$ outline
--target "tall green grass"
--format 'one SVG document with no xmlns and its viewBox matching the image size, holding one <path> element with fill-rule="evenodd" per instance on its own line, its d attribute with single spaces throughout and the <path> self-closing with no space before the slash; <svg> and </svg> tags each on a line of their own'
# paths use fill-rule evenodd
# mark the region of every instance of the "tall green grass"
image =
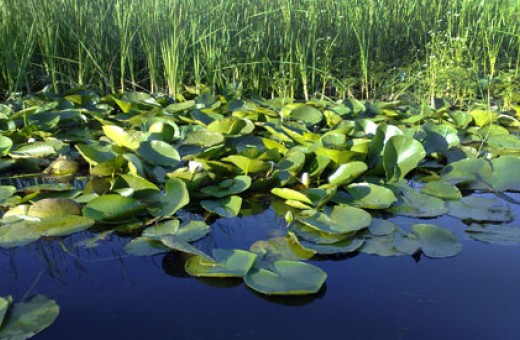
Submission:
<svg viewBox="0 0 520 340">
<path fill-rule="evenodd" d="M 305 98 L 320 96 L 394 97 L 408 91 L 421 100 L 432 100 L 439 96 L 462 100 L 483 95 L 482 84 L 491 84 L 501 72 L 507 71 L 518 79 L 520 71 L 520 2 L 516 0 L 275 0 L 132 0 L 0 0 L 0 95 L 4 96 L 17 91 L 34 91 L 48 85 L 59 91 L 72 86 L 94 86 L 113 92 L 135 89 L 179 95 L 188 89 L 195 91 L 208 90 L 219 93 L 231 91 L 270 96 Z"/>
</svg>

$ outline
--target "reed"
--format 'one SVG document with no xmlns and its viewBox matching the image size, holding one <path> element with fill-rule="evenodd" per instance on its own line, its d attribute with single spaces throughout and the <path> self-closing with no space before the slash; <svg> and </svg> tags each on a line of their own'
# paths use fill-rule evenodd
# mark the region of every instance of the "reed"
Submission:
<svg viewBox="0 0 520 340">
<path fill-rule="evenodd" d="M 200 91 L 208 89 L 216 94 L 231 90 L 266 96 L 300 98 L 331 96 L 340 98 L 351 95 L 367 98 L 382 96 L 392 97 L 407 91 L 426 103 L 440 96 L 463 101 L 486 94 L 491 88 L 481 89 L 482 83 L 492 84 L 501 72 L 509 72 L 515 80 L 520 74 L 520 3 L 515 0 L 482 1 L 478 0 L 280 0 L 276 1 L 258 0 L 136 0 L 132 1 L 114 0 L 0 0 L 0 89 L 2 97 L 18 91 L 36 91 L 49 84 L 57 91 L 73 86 L 93 86 L 114 92 L 139 89 L 176 95 L 184 92 L 188 86 Z"/>
</svg>

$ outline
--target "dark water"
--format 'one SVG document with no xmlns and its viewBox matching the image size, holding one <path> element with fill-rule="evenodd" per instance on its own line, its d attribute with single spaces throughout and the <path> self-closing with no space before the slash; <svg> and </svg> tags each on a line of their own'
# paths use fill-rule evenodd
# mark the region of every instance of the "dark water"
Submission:
<svg viewBox="0 0 520 340">
<path fill-rule="evenodd" d="M 90 235 L 86 233 L 65 239 L 61 245 L 57 242 L 40 242 L 26 247 L 0 251 L 0 295 L 13 294 L 16 300 L 35 294 L 45 294 L 57 301 L 61 309 L 60 316 L 51 327 L 39 335 L 37 339 L 520 339 L 520 247 L 493 246 L 469 240 L 464 236 L 462 223 L 455 219 L 445 217 L 428 222 L 450 227 L 464 242 L 463 252 L 455 258 L 434 260 L 423 257 L 417 262 L 411 257 L 386 258 L 361 254 L 351 258 L 335 258 L 312 262 L 326 271 L 329 277 L 324 290 L 317 297 L 268 299 L 252 292 L 238 280 L 201 280 L 183 276 L 178 256 L 132 257 L 125 254 L 122 248 L 128 239 L 112 236 L 99 247 L 88 250 L 75 250 L 74 244 Z M 284 222 L 270 210 L 259 216 L 219 221 L 214 224 L 211 236 L 200 243 L 200 247 L 236 247 L 246 249 L 256 240 L 282 233 Z M 414 220 L 398 219 L 400 225 L 414 224 Z"/>
</svg>

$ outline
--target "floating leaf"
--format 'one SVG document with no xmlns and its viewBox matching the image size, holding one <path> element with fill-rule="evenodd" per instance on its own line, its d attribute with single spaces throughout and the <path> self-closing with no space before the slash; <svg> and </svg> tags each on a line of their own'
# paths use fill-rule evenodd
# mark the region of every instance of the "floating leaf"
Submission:
<svg viewBox="0 0 520 340">
<path fill-rule="evenodd" d="M 472 189 L 478 189 L 489 188 L 489 183 L 493 182 L 493 176 L 491 164 L 488 160 L 480 158 L 475 159 L 465 159 L 448 164 L 441 172 L 442 180 L 455 184 L 462 183 Z"/>
<path fill-rule="evenodd" d="M 198 277 L 243 277 L 249 271 L 256 259 L 257 255 L 251 252 L 233 249 L 221 249 L 215 248 L 212 253 L 214 260 L 207 259 L 201 256 L 195 256 L 188 259 L 185 264 L 185 269 L 190 275 Z"/>
<path fill-rule="evenodd" d="M 51 143 L 45 142 L 34 142 L 28 144 L 22 145 L 18 147 L 10 153 L 12 157 L 28 157 L 43 158 L 51 156 L 57 153 Z"/>
<path fill-rule="evenodd" d="M 0 328 L 3 323 L 3 321 L 8 309 L 10 306 L 12 302 L 12 298 L 13 297 L 9 296 L 6 298 L 0 297 Z"/>
<path fill-rule="evenodd" d="M 285 114 L 291 119 L 303 121 L 307 126 L 315 125 L 321 122 L 323 118 L 323 114 L 317 109 L 311 106 L 302 104 L 289 104 L 284 108 L 284 112 L 285 111 L 290 108 L 290 112 Z"/>
<path fill-rule="evenodd" d="M 149 163 L 155 165 L 170 167 L 172 168 L 177 166 L 180 162 L 180 158 L 179 154 L 175 148 L 169 144 L 165 142 L 157 140 L 152 141 L 148 141 L 142 142 L 137 150 L 137 153 L 139 157 Z"/>
<path fill-rule="evenodd" d="M 314 251 L 308 251 L 304 249 L 290 237 L 287 236 L 273 237 L 266 241 L 257 241 L 252 244 L 250 248 L 250 251 L 255 253 L 265 261 L 292 260 L 305 260 L 310 258 L 314 255 Z"/>
<path fill-rule="evenodd" d="M 385 171 L 387 181 L 394 181 L 403 179 L 409 172 L 416 168 L 419 163 L 426 155 L 424 148 L 420 142 L 410 137 L 398 135 L 390 138 L 386 144 L 383 153 L 383 164 Z"/>
<path fill-rule="evenodd" d="M 324 255 L 339 254 L 350 253 L 358 250 L 363 244 L 365 240 L 354 238 L 349 238 L 335 243 L 327 244 L 318 244 L 310 242 L 303 240 L 299 240 L 299 245 L 305 250 L 314 252 L 318 254 Z"/>
<path fill-rule="evenodd" d="M 63 214 L 61 215 L 53 216 L 49 216 L 42 219 L 38 222 L 34 222 L 34 228 L 43 236 L 64 236 L 73 234 L 87 229 L 94 225 L 95 221 L 92 219 L 87 217 L 75 215 L 69 215 Z"/>
<path fill-rule="evenodd" d="M 6 248 L 10 248 L 18 246 L 22 246 L 33 242 L 37 240 L 41 237 L 41 233 L 37 230 L 36 231 L 34 220 L 20 220 L 13 223 L 7 224 L 0 226 L 0 247 Z"/>
<path fill-rule="evenodd" d="M 14 304 L 10 309 L 8 316 L 5 321 L 0 330 L 0 339 L 27 339 L 39 333 L 51 325 L 55 320 L 59 313 L 59 307 L 56 302 L 42 295 L 36 295 L 33 299 L 28 302 L 22 302 Z"/>
<path fill-rule="evenodd" d="M 421 250 L 426 256 L 435 258 L 455 256 L 461 252 L 462 246 L 454 234 L 450 231 L 444 228 L 430 224 L 417 224 L 412 227 L 413 232 L 418 236 Z"/>
<path fill-rule="evenodd" d="M 123 247 L 127 253 L 131 255 L 138 256 L 151 256 L 164 253 L 169 252 L 171 249 L 155 238 L 144 236 L 133 239 Z"/>
<path fill-rule="evenodd" d="M 139 146 L 141 142 L 144 138 L 142 133 L 138 131 L 126 131 L 122 128 L 118 126 L 112 125 L 106 125 L 102 127 L 105 134 L 109 139 L 113 141 L 116 145 L 128 148 L 135 151 Z"/>
<path fill-rule="evenodd" d="M 155 207 L 151 207 L 147 210 L 154 216 L 170 216 L 176 213 L 180 209 L 185 206 L 190 202 L 190 197 L 185 183 L 182 179 L 172 178 L 166 182 L 165 187 L 165 192 L 163 196 L 161 196 Z"/>
<path fill-rule="evenodd" d="M 224 137 L 221 133 L 217 132 L 205 131 L 192 131 L 187 134 L 185 140 L 184 138 L 184 143 L 190 145 L 196 145 L 208 147 L 220 144 L 224 141 Z"/>
<path fill-rule="evenodd" d="M 234 178 L 224 180 L 216 185 L 205 187 L 201 189 L 201 192 L 215 197 L 220 198 L 239 193 L 246 191 L 251 185 L 252 181 L 251 177 L 246 175 L 242 175 Z"/>
<path fill-rule="evenodd" d="M 329 185 L 320 186 L 323 187 L 337 186 L 344 185 L 350 183 L 355 179 L 362 175 L 363 173 L 367 171 L 367 165 L 362 162 L 355 161 L 344 164 L 341 164 L 336 170 L 335 172 L 328 177 Z"/>
<path fill-rule="evenodd" d="M 473 196 L 468 196 L 456 201 L 452 201 L 448 203 L 449 210 L 448 214 L 462 219 L 468 219 L 476 221 L 505 222 L 511 221 L 513 218 L 512 212 L 508 206 L 503 204 L 502 201 L 490 198 Z"/>
<path fill-rule="evenodd" d="M 0 135 L 0 157 L 2 157 L 6 156 L 9 152 L 13 144 L 13 141 L 9 138 L 5 136 Z"/>
<path fill-rule="evenodd" d="M 391 206 L 387 211 L 397 214 L 413 217 L 434 217 L 442 215 L 448 212 L 448 209 L 443 200 L 435 197 L 417 192 L 404 183 L 399 183 L 391 187 L 398 197 L 398 201 Z"/>
<path fill-rule="evenodd" d="M 354 183 L 347 186 L 346 191 L 353 199 L 348 203 L 359 208 L 374 209 L 385 209 L 390 207 L 397 199 L 393 191 L 385 187 L 370 183 Z"/>
<path fill-rule="evenodd" d="M 221 159 L 223 161 L 232 163 L 243 171 L 244 174 L 255 173 L 260 172 L 268 168 L 269 166 L 267 163 L 261 160 L 251 158 L 239 155 L 232 155 Z"/>
<path fill-rule="evenodd" d="M 1 203 L 16 193 L 16 187 L 12 186 L 4 185 L 0 185 L 0 203 Z"/>
<path fill-rule="evenodd" d="M 30 207 L 27 214 L 31 216 L 43 218 L 43 217 L 65 215 L 81 215 L 81 209 L 79 205 L 74 200 L 65 198 L 47 198 L 38 201 L 32 205 Z"/>
<path fill-rule="evenodd" d="M 246 126 L 246 122 L 242 119 L 235 117 L 227 117 L 220 120 L 216 120 L 211 123 L 207 126 L 207 130 L 211 132 L 216 132 L 221 133 L 225 135 L 236 135 L 240 133 Z"/>
<path fill-rule="evenodd" d="M 491 160 L 492 169 L 493 169 L 491 184 L 494 189 L 498 191 L 516 190 L 520 190 L 520 176 L 517 175 L 516 171 L 512 171 L 512 169 L 520 169 L 520 158 L 516 157 L 508 156 L 502 156 Z"/>
<path fill-rule="evenodd" d="M 454 185 L 448 182 L 440 180 L 440 181 L 429 182 L 420 190 L 422 193 L 437 197 L 444 199 L 456 200 L 462 197 L 460 190 Z"/>
<path fill-rule="evenodd" d="M 369 226 L 372 220 L 371 215 L 364 210 L 346 205 L 340 204 L 333 207 L 329 215 L 315 210 L 308 210 L 304 211 L 295 218 L 299 221 L 312 228 L 331 234 L 340 234 L 360 230 Z"/>
<path fill-rule="evenodd" d="M 216 200 L 204 200 L 200 201 L 201 206 L 206 210 L 212 213 L 214 213 L 223 217 L 230 218 L 235 217 L 239 214 L 242 204 L 242 198 L 238 196 L 230 196 L 225 198 Z"/>
<path fill-rule="evenodd" d="M 472 224 L 465 230 L 471 238 L 480 241 L 493 244 L 504 245 L 520 245 L 520 228 L 516 226 L 504 225 L 486 225 Z"/>
<path fill-rule="evenodd" d="M 93 199 L 83 208 L 83 214 L 88 217 L 98 221 L 118 221 L 127 219 L 133 217 L 145 208 L 143 204 L 133 198 L 125 197 L 115 194 L 106 194 Z"/>
<path fill-rule="evenodd" d="M 268 295 L 304 295 L 317 293 L 325 282 L 327 277 L 326 273 L 318 267 L 306 263 L 295 261 L 275 261 L 267 268 L 255 267 L 248 272 L 244 279 L 245 284 L 250 288 L 260 293 Z"/>
<path fill-rule="evenodd" d="M 272 190 L 271 188 L 271 193 L 279 197 L 283 198 L 287 200 L 291 200 L 303 202 L 312 205 L 313 202 L 304 194 L 296 190 L 288 188 L 273 188 Z"/>
<path fill-rule="evenodd" d="M 174 250 L 188 254 L 201 257 L 211 261 L 211 258 L 199 249 L 192 245 L 182 238 L 175 235 L 165 235 L 160 238 L 161 243 L 166 246 L 172 250 Z"/>
<path fill-rule="evenodd" d="M 116 157 L 117 155 L 112 149 L 112 144 L 93 143 L 88 145 L 84 144 L 76 144 L 75 147 L 87 162 L 95 167 L 99 163 L 104 162 Z"/>
</svg>

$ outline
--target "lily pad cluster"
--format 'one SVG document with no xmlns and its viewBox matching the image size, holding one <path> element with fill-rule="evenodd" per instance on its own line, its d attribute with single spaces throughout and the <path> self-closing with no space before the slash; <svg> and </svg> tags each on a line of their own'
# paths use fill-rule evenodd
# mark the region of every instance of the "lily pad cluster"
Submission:
<svg viewBox="0 0 520 340">
<path fill-rule="evenodd" d="M 131 255 L 148 256 L 175 251 L 186 254 L 185 272 L 197 277 L 240 277 L 248 287 L 263 294 L 308 294 L 318 292 L 327 277 L 322 270 L 306 262 L 313 257 L 360 252 L 388 256 L 423 254 L 431 258 L 454 256 L 461 251 L 461 243 L 449 229 L 433 224 L 419 223 L 407 228 L 386 220 L 394 214 L 423 219 L 449 214 L 468 223 L 467 234 L 474 239 L 490 242 L 518 244 L 517 228 L 499 225 L 514 219 L 509 204 L 517 203 L 508 192 L 520 190 L 520 181 L 514 170 L 520 165 L 519 123 L 514 112 L 492 111 L 485 107 L 459 108 L 447 106 L 432 108 L 402 101 L 380 102 L 313 100 L 303 103 L 282 99 L 244 99 L 217 97 L 206 94 L 182 100 L 136 92 L 102 96 L 91 90 L 77 89 L 61 95 L 47 93 L 11 100 L 0 106 L 0 169 L 3 180 L 0 190 L 0 203 L 4 212 L 0 225 L 0 247 L 21 246 L 42 238 L 64 236 L 91 228 L 102 233 L 115 232 L 133 237 L 124 248 Z M 287 235 L 277 240 L 260 240 L 248 249 L 216 249 L 206 254 L 196 243 L 211 233 L 211 220 L 260 213 L 270 207 L 287 221 Z M 492 193 L 495 197 L 469 196 L 475 191 Z M 193 218 L 183 212 L 196 213 L 200 218 Z"/>
</svg>

